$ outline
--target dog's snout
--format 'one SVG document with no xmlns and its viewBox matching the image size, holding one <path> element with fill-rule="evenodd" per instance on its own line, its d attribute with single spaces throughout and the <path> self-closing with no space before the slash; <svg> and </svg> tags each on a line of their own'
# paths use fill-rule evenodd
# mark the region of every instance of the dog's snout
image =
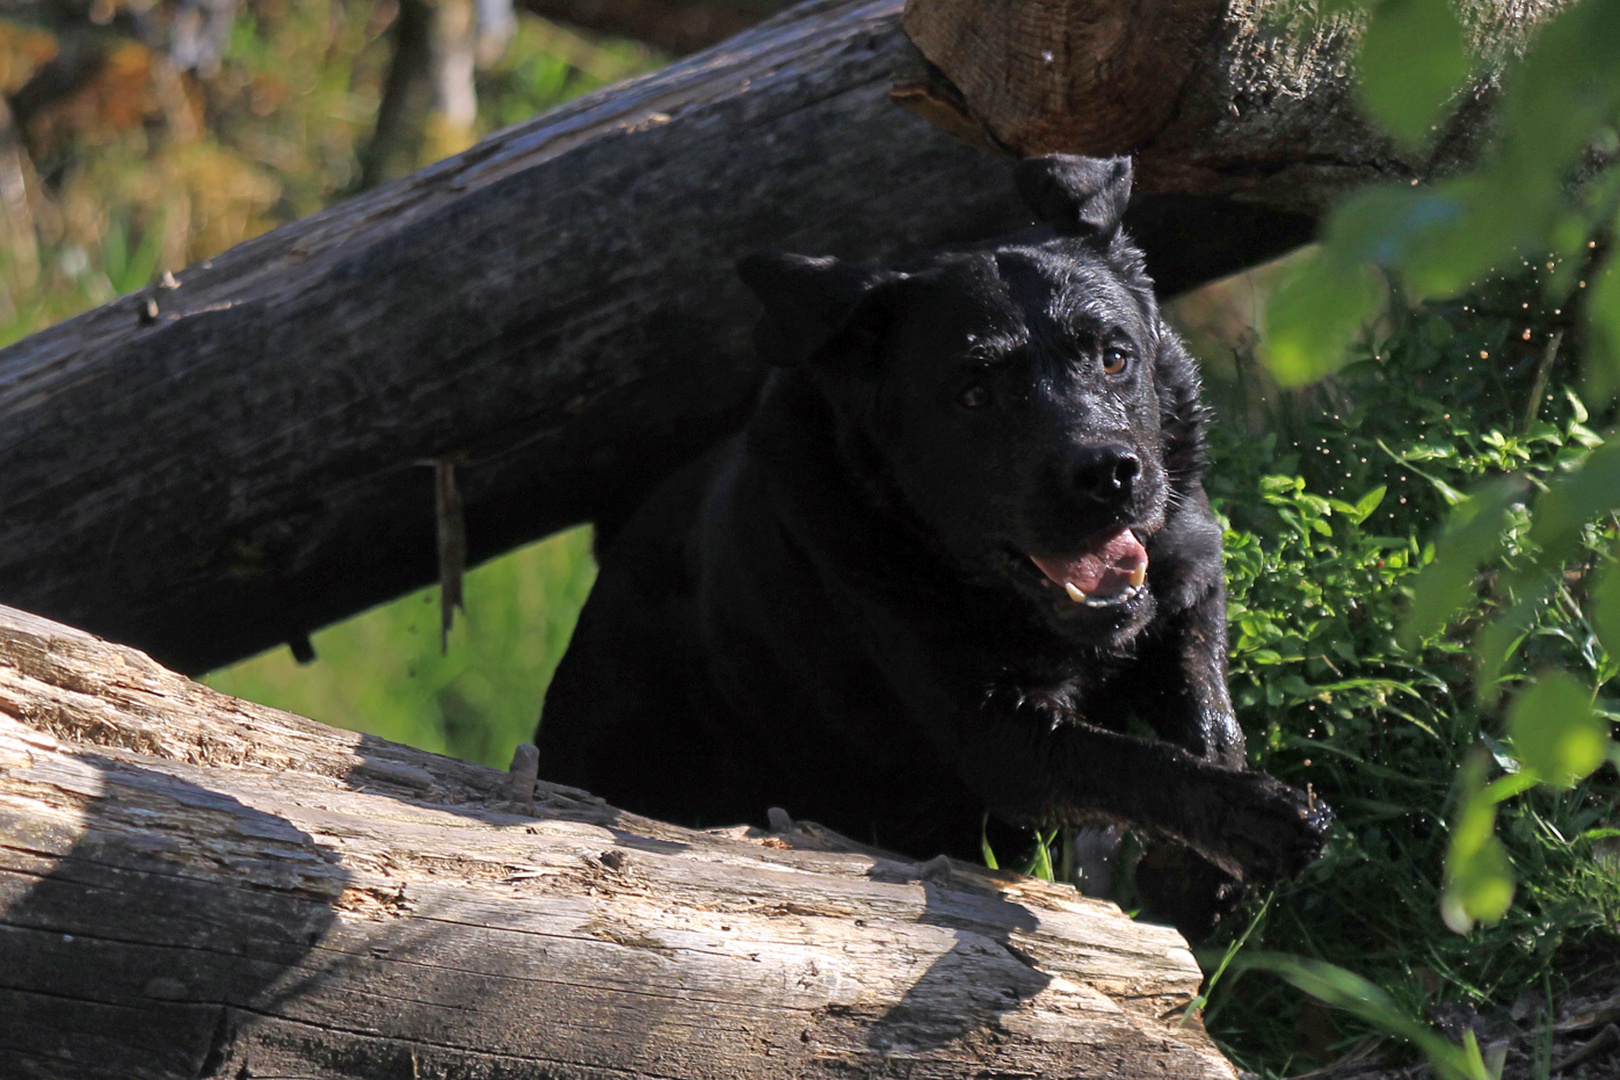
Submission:
<svg viewBox="0 0 1620 1080">
<path fill-rule="evenodd" d="M 1069 489 L 1075 494 L 1106 502 L 1122 502 L 1130 498 L 1133 480 L 1140 474 L 1141 464 L 1138 454 L 1126 447 L 1117 445 L 1080 446 L 1072 452 L 1068 472 Z"/>
</svg>

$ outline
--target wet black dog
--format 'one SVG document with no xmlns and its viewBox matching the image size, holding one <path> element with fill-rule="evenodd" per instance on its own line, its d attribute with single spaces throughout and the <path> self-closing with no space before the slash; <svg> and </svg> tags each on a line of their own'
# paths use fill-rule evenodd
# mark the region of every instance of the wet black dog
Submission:
<svg viewBox="0 0 1620 1080">
<path fill-rule="evenodd" d="M 638 813 L 708 826 L 761 820 L 768 805 L 917 856 L 976 853 L 983 811 L 1026 822 L 1125 820 L 1191 849 L 1231 879 L 1272 879 L 1297 872 L 1320 851 L 1327 809 L 1268 776 L 1244 771 L 1244 741 L 1227 698 L 1221 536 L 1201 486 L 1201 408 L 1196 367 L 1160 314 L 1139 253 L 1119 229 L 1132 182 L 1129 161 L 1054 157 L 1023 162 L 1014 175 L 1046 227 L 992 244 L 937 253 L 907 268 L 861 269 L 827 257 L 756 256 L 739 269 L 767 311 L 757 340 L 776 371 L 746 432 L 664 485 L 613 542 L 547 698 L 538 739 L 542 777 L 586 788 Z M 1126 733 L 1134 718 L 1151 726 L 1159 740 Z"/>
</svg>

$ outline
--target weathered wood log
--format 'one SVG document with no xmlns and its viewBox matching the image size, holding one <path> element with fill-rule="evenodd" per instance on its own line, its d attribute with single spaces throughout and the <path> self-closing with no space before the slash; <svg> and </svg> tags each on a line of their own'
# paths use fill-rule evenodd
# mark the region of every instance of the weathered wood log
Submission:
<svg viewBox="0 0 1620 1080">
<path fill-rule="evenodd" d="M 0 599 L 143 647 L 182 671 L 205 670 L 287 640 L 434 579 L 431 459 L 458 457 L 474 562 L 578 521 L 619 522 L 650 484 L 740 424 L 760 378 L 746 341 L 755 310 L 730 271 L 734 258 L 767 247 L 876 259 L 940 242 L 985 237 L 1026 223 L 1000 158 L 960 144 L 889 102 L 892 76 L 917 58 L 900 27 L 900 0 L 818 0 L 686 61 L 498 134 L 467 153 L 179 273 L 179 287 L 124 298 L 0 352 Z M 1342 28 L 1269 23 L 1286 0 L 1231 4 L 1198 47 L 1174 52 L 1185 71 L 1126 64 L 1107 97 L 1112 109 L 1153 102 L 1153 122 L 1120 122 L 1127 135 L 1063 147 L 1082 152 L 1140 150 L 1140 197 L 1129 220 L 1163 289 L 1174 291 L 1300 244 L 1330 194 L 1362 179 L 1413 172 L 1350 108 Z M 1552 0 L 1498 1 L 1504 24 L 1529 21 Z M 1126 21 L 1137 8 L 1126 0 L 1092 0 L 1088 17 Z M 1463 156 L 1478 126 L 1450 132 L 1435 164 Z M 1082 34 L 1062 61 L 1075 70 L 1099 62 Z M 930 82 L 906 75 L 903 97 L 924 103 Z M 1179 85 L 1168 120 L 1157 84 Z M 1156 18 L 1181 10 L 1161 0 Z"/>
<path fill-rule="evenodd" d="M 342 731 L 221 695 L 161 668 L 142 654 L 3 607 L 0 611 L 0 1075 L 51 1078 L 306 1077 L 611 1077 L 1084 1076 L 1236 1079 L 1194 1018 L 1181 1020 L 1201 977 L 1179 936 L 1061 887 L 939 859 L 922 865 L 856 846 L 809 825 L 691 831 L 632 816 L 574 790 L 510 783 L 509 775 Z"/>
<path fill-rule="evenodd" d="M 1337 193 L 1376 180 L 1422 180 L 1443 174 L 1470 160 L 1487 134 L 1505 58 L 1525 50 L 1536 28 L 1570 0 L 1465 0 L 1459 6 L 1474 51 L 1476 74 L 1426 148 L 1402 149 L 1360 110 L 1353 76 L 1354 52 L 1366 18 L 1354 10 L 1331 14 L 1287 0 L 907 0 L 902 24 L 933 69 L 913 87 L 933 108 L 958 113 L 958 123 L 979 127 L 985 140 L 1021 156 L 1056 152 L 1135 155 L 1137 184 L 1142 190 L 1225 194 L 1276 209 L 1319 215 Z"/>
</svg>

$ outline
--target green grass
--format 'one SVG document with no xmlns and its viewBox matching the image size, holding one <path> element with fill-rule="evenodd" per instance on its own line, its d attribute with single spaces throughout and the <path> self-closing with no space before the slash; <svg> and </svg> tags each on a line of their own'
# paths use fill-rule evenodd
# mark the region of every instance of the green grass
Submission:
<svg viewBox="0 0 1620 1080">
<path fill-rule="evenodd" d="M 1545 348 L 1556 317 L 1542 307 L 1539 281 L 1497 281 L 1463 302 L 1423 307 L 1385 327 L 1336 378 L 1309 390 L 1256 397 L 1227 387 L 1222 420 L 1214 427 L 1211 496 L 1230 523 L 1226 539 L 1232 640 L 1231 690 L 1257 766 L 1326 797 L 1340 815 L 1329 853 L 1300 880 L 1277 890 L 1248 946 L 1339 966 L 1374 984 L 1409 1017 L 1440 1001 L 1504 1005 L 1547 980 L 1562 986 L 1567 958 L 1597 941 L 1613 950 L 1620 921 L 1620 874 L 1593 849 L 1620 821 L 1615 770 L 1607 767 L 1564 792 L 1538 787 L 1500 805 L 1496 828 L 1519 881 L 1518 896 L 1499 922 L 1456 934 L 1441 919 L 1440 896 L 1461 764 L 1476 753 L 1497 777 L 1520 768 L 1506 730 L 1507 703 L 1530 674 L 1556 668 L 1597 689 L 1597 710 L 1614 720 L 1617 664 L 1589 625 L 1586 591 L 1597 570 L 1611 562 L 1617 531 L 1613 515 L 1589 523 L 1578 556 L 1556 577 L 1553 601 L 1542 607 L 1500 677 L 1506 696 L 1478 696 L 1472 633 L 1501 603 L 1488 586 L 1534 555 L 1527 514 L 1509 512 L 1500 556 L 1490 563 L 1461 624 L 1404 644 L 1399 629 L 1420 570 L 1433 559 L 1436 526 L 1457 495 L 1508 473 L 1528 477 L 1533 486 L 1580 463 L 1602 441 L 1579 398 L 1559 386 L 1572 370 L 1565 359 L 1543 384 Z M 1299 991 L 1267 975 L 1230 973 L 1211 993 L 1208 1025 L 1236 1059 L 1264 1075 L 1332 1059 L 1345 1043 L 1378 1031 L 1377 1010 L 1335 1016 L 1341 1040 L 1301 1046 Z"/>
<path fill-rule="evenodd" d="M 300 666 L 285 646 L 211 674 L 204 680 L 218 690 L 333 724 L 473 761 L 505 767 L 515 745 L 532 739 L 544 690 L 568 640 L 595 573 L 587 529 L 575 529 L 494 559 L 467 573 L 464 583 L 466 616 L 458 613 L 445 655 L 440 652 L 440 613 L 437 587 L 423 589 L 316 633 L 312 639 L 317 659 Z"/>
</svg>

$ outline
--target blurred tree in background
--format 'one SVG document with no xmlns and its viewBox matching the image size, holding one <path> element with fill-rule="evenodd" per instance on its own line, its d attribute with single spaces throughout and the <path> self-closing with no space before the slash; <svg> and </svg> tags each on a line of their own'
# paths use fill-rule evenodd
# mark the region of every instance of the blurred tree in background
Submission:
<svg viewBox="0 0 1620 1080">
<path fill-rule="evenodd" d="M 98 0 L 91 2 L 0 3 L 0 286 L 0 345 L 280 224 L 316 212 L 341 196 L 464 148 L 482 135 L 612 81 L 662 65 L 668 57 L 635 42 L 597 38 L 491 2 L 429 4 L 421 0 L 175 0 L 169 3 Z M 430 41 L 469 45 L 474 54 L 421 59 L 412 20 L 431 7 Z"/>
</svg>

